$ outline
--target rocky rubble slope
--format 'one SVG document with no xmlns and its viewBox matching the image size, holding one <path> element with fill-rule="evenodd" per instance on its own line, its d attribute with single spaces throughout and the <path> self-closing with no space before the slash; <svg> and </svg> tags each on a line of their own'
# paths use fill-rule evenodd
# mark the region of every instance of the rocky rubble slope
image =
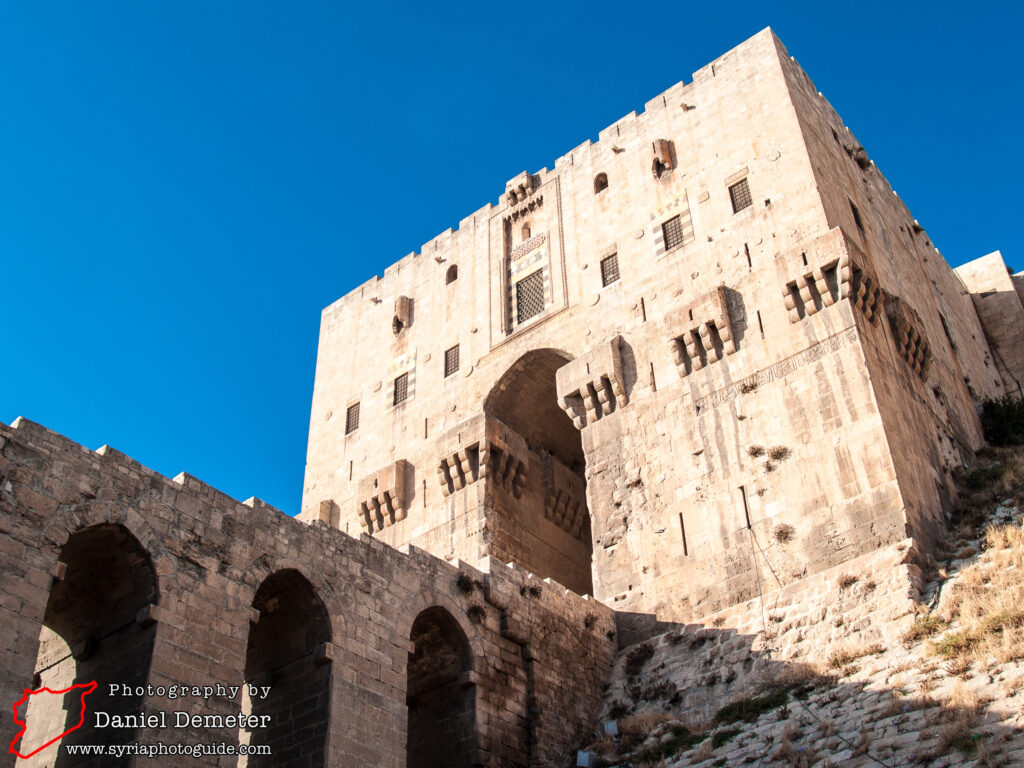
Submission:
<svg viewBox="0 0 1024 768">
<path fill-rule="evenodd" d="M 801 592 L 768 594 L 739 611 L 710 618 L 708 624 L 683 626 L 622 651 L 605 702 L 606 717 L 577 763 L 608 766 L 792 766 L 798 768 L 834 766 L 1024 766 L 1024 496 L 1024 450 L 989 451 L 963 480 L 964 493 L 950 526 L 949 550 L 922 567 L 907 563 L 914 545 L 908 542 L 856 569 L 830 574 Z"/>
</svg>

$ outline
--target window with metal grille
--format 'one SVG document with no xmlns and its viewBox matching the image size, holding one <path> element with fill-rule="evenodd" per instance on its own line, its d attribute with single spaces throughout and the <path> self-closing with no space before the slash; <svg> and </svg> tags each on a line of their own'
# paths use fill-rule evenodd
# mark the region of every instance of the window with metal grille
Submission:
<svg viewBox="0 0 1024 768">
<path fill-rule="evenodd" d="M 460 353 L 458 344 L 445 351 L 444 368 L 444 376 L 447 377 L 455 373 L 459 370 L 460 360 Z"/>
<path fill-rule="evenodd" d="M 747 179 L 745 178 L 729 187 L 729 193 L 734 213 L 738 212 L 752 205 L 752 200 Z"/>
<path fill-rule="evenodd" d="M 603 287 L 619 280 L 620 276 L 617 254 L 613 254 L 601 260 L 600 264 Z"/>
<path fill-rule="evenodd" d="M 517 322 L 521 323 L 543 312 L 545 303 L 543 277 L 543 270 L 538 270 L 516 283 L 517 316 Z"/>
<path fill-rule="evenodd" d="M 678 215 L 662 223 L 663 236 L 666 252 L 682 245 L 684 239 L 681 219 Z"/>
<path fill-rule="evenodd" d="M 360 403 L 356 403 L 348 406 L 346 413 L 345 434 L 347 435 L 357 430 L 359 426 L 360 410 Z"/>
<path fill-rule="evenodd" d="M 408 382 L 409 374 L 405 373 L 394 379 L 393 404 L 396 405 L 403 403 L 408 399 Z"/>
</svg>

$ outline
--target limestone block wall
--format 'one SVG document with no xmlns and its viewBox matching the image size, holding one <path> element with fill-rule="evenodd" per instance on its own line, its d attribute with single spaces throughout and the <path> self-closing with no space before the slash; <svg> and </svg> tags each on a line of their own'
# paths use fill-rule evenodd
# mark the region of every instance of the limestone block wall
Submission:
<svg viewBox="0 0 1024 768">
<path fill-rule="evenodd" d="M 770 579 L 763 596 L 706 616 L 698 623 L 662 625 L 660 634 L 644 641 L 654 650 L 641 675 L 631 677 L 623 668 L 632 648 L 621 653 L 605 698 L 607 709 L 638 706 L 642 709 L 677 694 L 681 700 L 675 704 L 687 721 L 698 722 L 712 718 L 724 703 L 761 694 L 765 685 L 791 678 L 802 662 L 819 668 L 833 652 L 867 647 L 877 644 L 888 649 L 902 645 L 902 636 L 914 622 L 923 582 L 920 558 L 912 540 L 905 540 L 884 547 L 784 587 Z M 769 554 L 764 561 L 773 562 L 774 554 Z"/>
<path fill-rule="evenodd" d="M 1020 296 L 1020 281 L 1017 275 L 1011 276 L 1001 254 L 997 251 L 958 267 L 955 271 L 969 291 L 993 353 L 995 364 L 1001 375 L 1006 391 L 1020 394 L 1024 378 L 1024 311 Z"/>
<path fill-rule="evenodd" d="M 969 295 L 835 113 L 769 29 L 763 31 L 615 123 L 537 173 L 523 172 L 507 182 L 503 195 L 323 311 L 301 519 L 322 519 L 325 500 L 332 524 L 351 531 L 362 479 L 401 459 L 410 466 L 408 516 L 373 535 L 396 546 L 409 542 L 447 558 L 510 557 L 534 573 L 586 589 L 579 565 L 587 555 L 545 523 L 583 527 L 568 498 L 585 486 L 594 594 L 620 611 L 624 632 L 657 620 L 682 620 L 753 596 L 766 576 L 751 552 L 751 534 L 791 525 L 799 546 L 788 559 L 784 582 L 799 579 L 911 535 L 933 542 L 954 494 L 949 473 L 982 444 L 976 403 L 1004 390 Z M 525 446 L 528 494 L 519 499 L 477 482 L 453 491 L 464 433 L 483 413 L 499 422 Z M 563 497 L 543 486 L 543 518 L 536 483 L 550 456 L 560 461 Z M 361 419 L 356 430 L 345 416 L 357 402 Z"/>
<path fill-rule="evenodd" d="M 358 540 L 326 525 L 302 525 L 255 499 L 242 505 L 186 474 L 168 480 L 108 447 L 95 452 L 21 418 L 0 430 L 0 642 L 6 661 L 0 674 L 0 695 L 10 703 L 40 679 L 34 674 L 61 657 L 67 677 L 77 682 L 85 673 L 102 685 L 139 680 L 154 686 L 266 684 L 274 694 L 261 701 L 146 695 L 130 701 L 128 709 L 183 711 L 196 715 L 269 714 L 275 727 L 251 732 L 227 727 L 131 730 L 120 735 L 132 743 L 268 743 L 290 765 L 396 766 L 432 764 L 420 754 L 407 755 L 409 677 L 415 673 L 418 690 L 431 681 L 422 671 L 435 649 L 421 620 L 441 617 L 443 657 L 459 660 L 458 685 L 471 692 L 474 762 L 489 766 L 524 766 L 554 750 L 564 754 L 590 725 L 616 648 L 611 610 L 497 562 L 484 561 L 485 570 L 448 564 L 414 547 L 403 553 L 365 535 Z M 121 627 L 106 629 L 100 616 L 66 612 L 91 592 L 98 601 L 121 582 L 108 575 L 121 568 L 141 578 L 149 572 L 156 590 L 138 593 L 139 610 Z M 49 638 L 40 656 L 40 634 L 45 621 L 71 638 L 70 656 Z M 87 726 L 74 733 L 78 743 L 111 743 L 112 735 Z M 194 765 L 239 766 L 238 757 L 209 755 L 189 760 Z M 9 743 L 14 738 L 13 721 L 4 719 L 0 734 Z M 587 674 L 568 674 L 579 659 L 586 659 Z M 127 757 L 119 765 L 150 764 L 151 758 Z M 267 765 L 269 758 L 251 757 L 247 765 Z M 310 714 L 296 721 L 294 706 Z M 300 698 L 294 681 L 305 680 Z M 71 616 L 70 627 L 54 620 Z"/>
<path fill-rule="evenodd" d="M 924 542 L 932 542 L 944 528 L 943 511 L 948 511 L 955 495 L 950 473 L 984 443 L 976 411 L 982 399 L 1000 395 L 1005 388 L 966 285 L 953 271 L 870 158 L 868 148 L 864 148 L 793 59 L 783 57 L 783 65 L 814 172 L 815 184 L 830 227 L 839 227 L 861 252 L 882 293 L 886 319 L 866 336 L 866 359 L 906 507 L 908 532 Z"/>
</svg>

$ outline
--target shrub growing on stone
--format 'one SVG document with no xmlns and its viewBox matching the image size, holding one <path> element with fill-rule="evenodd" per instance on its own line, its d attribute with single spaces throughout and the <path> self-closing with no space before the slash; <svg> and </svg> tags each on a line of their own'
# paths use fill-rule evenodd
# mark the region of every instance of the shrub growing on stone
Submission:
<svg viewBox="0 0 1024 768">
<path fill-rule="evenodd" d="M 1024 398 L 1019 397 L 1012 394 L 1008 394 L 1003 397 L 984 401 L 982 408 L 981 420 L 984 434 L 987 441 L 991 444 L 997 446 L 1007 446 L 1024 444 Z"/>
<path fill-rule="evenodd" d="M 629 651 L 626 656 L 624 669 L 627 676 L 631 678 L 636 677 L 650 658 L 654 656 L 654 648 L 650 643 L 646 642 L 636 646 Z"/>
</svg>

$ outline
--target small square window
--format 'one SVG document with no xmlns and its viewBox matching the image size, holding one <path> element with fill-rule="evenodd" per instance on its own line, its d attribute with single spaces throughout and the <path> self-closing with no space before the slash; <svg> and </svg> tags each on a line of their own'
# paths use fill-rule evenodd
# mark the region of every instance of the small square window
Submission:
<svg viewBox="0 0 1024 768">
<path fill-rule="evenodd" d="M 393 405 L 398 405 L 404 402 L 408 399 L 408 385 L 409 373 L 404 373 L 394 380 L 393 401 Z"/>
<path fill-rule="evenodd" d="M 617 254 L 613 254 L 601 260 L 600 264 L 603 287 L 610 284 L 619 280 L 620 276 Z"/>
<path fill-rule="evenodd" d="M 345 432 L 346 435 L 350 434 L 358 429 L 360 416 L 360 403 L 357 402 L 349 406 L 346 411 Z"/>
<path fill-rule="evenodd" d="M 542 313 L 545 306 L 545 300 L 543 278 L 543 270 L 539 270 L 518 281 L 515 285 L 517 309 L 517 323 L 521 324 L 532 317 Z"/>
<path fill-rule="evenodd" d="M 748 180 L 745 178 L 728 187 L 734 214 L 752 205 L 752 200 Z"/>
<path fill-rule="evenodd" d="M 662 223 L 663 236 L 666 252 L 682 245 L 684 239 L 681 219 L 678 215 Z"/>
<path fill-rule="evenodd" d="M 446 378 L 457 372 L 460 366 L 460 350 L 458 344 L 445 351 L 444 368 L 444 375 Z"/>
</svg>

